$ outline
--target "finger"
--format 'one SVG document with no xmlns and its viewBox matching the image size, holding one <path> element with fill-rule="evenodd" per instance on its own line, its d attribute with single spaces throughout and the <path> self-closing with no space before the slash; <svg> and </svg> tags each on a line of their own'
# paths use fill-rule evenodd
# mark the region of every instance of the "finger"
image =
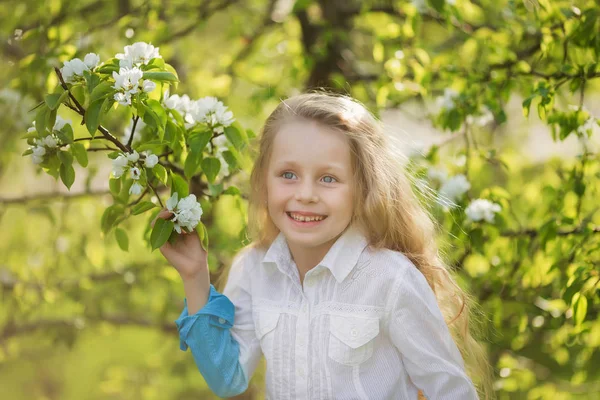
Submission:
<svg viewBox="0 0 600 400">
<path fill-rule="evenodd" d="M 167 219 L 171 217 L 174 214 L 167 209 L 164 209 L 160 211 L 152 222 L 151 225 L 153 228 L 155 223 L 158 218 Z"/>
</svg>

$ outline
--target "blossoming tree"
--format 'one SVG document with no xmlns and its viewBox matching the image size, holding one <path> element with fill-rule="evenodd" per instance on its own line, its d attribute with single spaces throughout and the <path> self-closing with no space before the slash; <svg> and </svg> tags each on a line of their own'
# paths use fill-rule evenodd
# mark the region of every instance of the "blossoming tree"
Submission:
<svg viewBox="0 0 600 400">
<path fill-rule="evenodd" d="M 208 239 L 206 228 L 200 222 L 202 208 L 194 193 L 190 194 L 186 179 L 203 174 L 211 195 L 240 193 L 234 186 L 224 190 L 221 180 L 238 166 L 239 152 L 245 147 L 248 137 L 239 124 L 235 124 L 232 112 L 213 96 L 193 101 L 186 95 L 169 94 L 168 87 L 178 81 L 177 75 L 172 67 L 164 62 L 157 48 L 142 41 L 124 47 L 124 52 L 102 63 L 98 54 L 88 53 L 83 60 L 76 58 L 65 62 L 63 67 L 55 70 L 60 82 L 53 93 L 47 95 L 44 102 L 40 103 L 33 125 L 24 137 L 31 146 L 23 155 L 32 157 L 32 161 L 53 177 L 59 177 L 68 189 L 75 181 L 74 159 L 83 167 L 88 165 L 87 149 L 84 143 L 103 141 L 115 146 L 95 149 L 109 151 L 108 157 L 112 159 L 112 175 L 109 183 L 115 204 L 107 208 L 102 218 L 102 230 L 106 233 L 114 231 L 120 246 L 126 250 L 128 241 L 127 233 L 117 226 L 130 215 L 137 215 L 164 205 L 156 188 L 160 185 L 170 187 L 171 195 L 165 205 L 174 215 L 168 220 L 159 219 L 154 226 L 150 238 L 152 248 L 156 249 L 183 230 L 190 232 L 199 225 L 198 233 L 206 246 Z M 127 129 L 126 141 L 116 137 L 101 125 L 111 110 L 120 106 L 127 107 L 131 114 L 131 126 Z M 90 136 L 75 139 L 71 122 L 57 115 L 63 106 L 80 114 Z M 158 98 L 151 97 L 158 84 L 167 89 Z M 154 202 L 147 198 L 152 193 Z M 131 202 L 130 196 L 139 196 Z M 155 210 L 153 217 L 161 210 Z"/>
</svg>

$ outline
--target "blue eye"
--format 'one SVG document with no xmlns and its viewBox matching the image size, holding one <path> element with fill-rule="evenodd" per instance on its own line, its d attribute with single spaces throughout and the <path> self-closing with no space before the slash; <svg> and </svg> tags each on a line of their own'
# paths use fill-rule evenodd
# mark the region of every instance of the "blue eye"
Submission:
<svg viewBox="0 0 600 400">
<path fill-rule="evenodd" d="M 332 183 L 338 180 L 336 180 L 336 179 L 331 176 L 326 176 L 322 179 L 327 183 Z M 326 180 L 329 178 L 331 180 Z"/>
<path fill-rule="evenodd" d="M 281 175 L 286 179 L 294 179 L 292 178 L 296 175 L 294 173 L 290 172 L 285 172 Z"/>
</svg>

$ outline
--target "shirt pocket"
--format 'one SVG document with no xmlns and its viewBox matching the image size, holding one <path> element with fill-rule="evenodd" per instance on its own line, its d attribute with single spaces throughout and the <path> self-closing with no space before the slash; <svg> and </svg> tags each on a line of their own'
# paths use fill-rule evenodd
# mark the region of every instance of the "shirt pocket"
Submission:
<svg viewBox="0 0 600 400">
<path fill-rule="evenodd" d="M 329 357 L 339 363 L 347 365 L 357 365 L 362 363 L 369 359 L 373 354 L 375 338 L 379 335 L 379 318 L 370 316 L 366 317 L 360 316 L 346 316 L 330 315 L 329 338 L 329 346 L 328 353 Z"/>
<path fill-rule="evenodd" d="M 255 327 L 255 332 L 258 339 L 263 343 L 273 336 L 273 332 L 277 326 L 280 318 L 281 312 L 273 310 L 257 309 L 253 309 L 253 315 Z"/>
</svg>

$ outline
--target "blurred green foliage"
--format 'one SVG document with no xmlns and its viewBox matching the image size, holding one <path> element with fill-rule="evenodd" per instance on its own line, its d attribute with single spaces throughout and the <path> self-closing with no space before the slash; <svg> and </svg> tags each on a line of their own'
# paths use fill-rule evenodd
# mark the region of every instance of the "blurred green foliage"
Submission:
<svg viewBox="0 0 600 400">
<path fill-rule="evenodd" d="M 498 399 L 596 399 L 600 394 L 600 273 L 600 222 L 597 214 L 600 168 L 592 140 L 598 123 L 584 105 L 598 94 L 600 42 L 600 6 L 597 1 L 528 0 L 522 1 L 369 1 L 347 0 L 250 1 L 230 0 L 174 1 L 9 1 L 1 10 L 3 70 L 0 97 L 0 279 L 2 298 L 0 309 L 0 386 L 10 399 L 186 399 L 211 397 L 189 354 L 179 351 L 174 321 L 182 307 L 183 292 L 177 272 L 143 241 L 149 221 L 144 215 L 130 217 L 120 226 L 128 235 L 128 252 L 122 251 L 114 235 L 102 234 L 101 216 L 112 202 L 108 185 L 110 161 L 105 154 L 89 153 L 89 168 L 78 170 L 71 192 L 31 165 L 29 159 L 19 156 L 27 147 L 21 138 L 36 116 L 30 111 L 59 83 L 52 67 L 94 51 L 106 60 L 133 42 L 144 41 L 160 47 L 161 56 L 178 71 L 180 82 L 175 92 L 195 98 L 211 95 L 223 99 L 243 126 L 258 132 L 263 120 L 283 96 L 322 86 L 352 94 L 377 113 L 416 105 L 424 110 L 434 125 L 447 133 L 442 142 L 411 158 L 410 169 L 425 180 L 432 167 L 446 168 L 450 175 L 464 174 L 472 186 L 450 211 L 435 203 L 431 209 L 440 224 L 444 254 L 456 270 L 461 283 L 481 305 L 484 336 L 495 372 L 495 387 Z M 210 264 L 215 279 L 245 241 L 246 202 L 243 197 L 223 195 L 213 202 L 203 201 L 211 246 Z M 509 101 L 522 101 L 523 115 L 540 119 L 548 127 L 553 141 L 564 143 L 576 136 L 581 147 L 579 155 L 535 163 L 529 157 L 536 149 L 511 139 Z M 471 200 L 485 198 L 502 206 L 493 223 L 468 222 L 464 210 Z M 77 115 L 68 110 L 60 115 L 73 120 L 75 138 L 89 134 Z M 261 368 L 249 392 L 240 398 L 262 398 Z M 248 165 L 230 179 L 247 194 Z M 110 132 L 122 132 L 128 121 L 124 116 L 106 121 Z M 55 189 L 49 194 L 38 194 L 43 186 Z"/>
</svg>

